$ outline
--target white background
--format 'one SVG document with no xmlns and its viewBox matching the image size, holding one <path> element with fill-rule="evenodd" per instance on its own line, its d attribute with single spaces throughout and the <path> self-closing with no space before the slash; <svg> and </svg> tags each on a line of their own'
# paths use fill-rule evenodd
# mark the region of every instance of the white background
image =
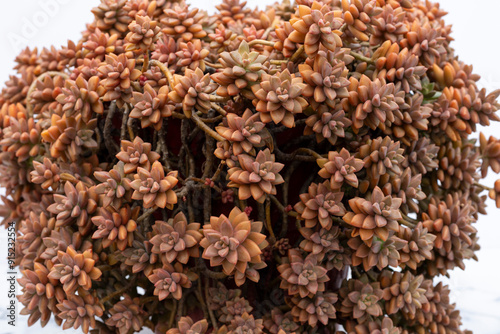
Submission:
<svg viewBox="0 0 500 334">
<path fill-rule="evenodd" d="M 20 50 L 26 46 L 42 48 L 52 45 L 59 47 L 66 44 L 68 39 L 78 40 L 86 22 L 91 22 L 93 16 L 90 10 L 99 4 L 99 0 L 25 0 L 11 1 L 3 0 L 2 5 L 2 18 L 0 22 L 0 46 L 0 88 L 8 78 L 8 74 L 13 74 L 14 59 Z M 473 330 L 477 334 L 500 334 L 500 248 L 499 237 L 500 233 L 499 210 L 495 208 L 492 201 L 488 200 L 488 216 L 481 216 L 476 226 L 479 231 L 481 249 L 478 253 L 479 262 L 471 261 L 466 262 L 466 271 L 456 270 L 451 274 L 451 279 L 444 279 L 451 287 L 453 300 L 457 303 L 462 315 L 465 328 Z M 500 37 L 500 0 L 440 0 L 441 6 L 450 13 L 445 17 L 447 24 L 453 24 L 454 47 L 461 60 L 468 64 L 473 64 L 475 72 L 483 76 L 479 85 L 491 91 L 500 88 Z M 30 330 L 37 333 L 72 333 L 50 324 L 42 330 L 38 323 L 29 330 L 25 324 L 28 317 L 19 317 L 15 328 L 7 325 L 5 321 L 5 315 L 7 303 L 6 269 L 6 233 L 0 231 L 0 334 L 29 333 Z M 214 6 L 221 1 L 215 1 L 187 0 L 192 6 L 204 8 L 213 14 Z M 491 135 L 500 136 L 500 124 L 496 123 L 488 129 L 481 129 L 487 136 Z M 275 2 L 270 0 L 248 0 L 248 6 L 264 6 Z M 497 177 L 490 171 L 487 179 L 481 182 L 491 186 Z"/>
</svg>

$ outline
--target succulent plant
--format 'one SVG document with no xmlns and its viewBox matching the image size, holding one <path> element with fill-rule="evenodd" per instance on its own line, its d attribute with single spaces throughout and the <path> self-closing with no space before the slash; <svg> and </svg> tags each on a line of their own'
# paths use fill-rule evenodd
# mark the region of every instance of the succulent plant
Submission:
<svg viewBox="0 0 500 334">
<path fill-rule="evenodd" d="M 17 240 L 12 264 L 22 272 L 20 300 L 29 326 L 39 321 L 44 327 L 54 315 L 55 324 L 83 331 L 129 334 L 148 329 L 158 333 L 178 334 L 407 333 L 471 333 L 462 329 L 460 313 L 450 301 L 450 289 L 432 279 L 457 267 L 464 269 L 468 259 L 477 259 L 478 235 L 475 223 L 485 213 L 487 194 L 500 208 L 500 180 L 491 185 L 481 184 L 488 172 L 500 173 L 500 148 L 498 138 L 475 135 L 479 127 L 499 122 L 500 92 L 477 88 L 479 76 L 454 53 L 450 28 L 444 21 L 445 10 L 427 0 L 285 0 L 263 9 L 250 9 L 243 0 L 222 0 L 213 14 L 189 6 L 184 0 L 101 0 L 80 39 L 60 47 L 26 48 L 16 57 L 14 71 L 0 93 L 0 186 L 6 189 L 0 200 L 0 224 L 14 229 Z"/>
<path fill-rule="evenodd" d="M 263 223 L 250 221 L 246 213 L 234 207 L 228 217 L 224 215 L 217 217 L 211 216 L 210 223 L 203 226 L 203 231 L 204 237 L 199 243 L 204 249 L 202 257 L 209 260 L 211 266 L 217 266 L 222 265 L 224 274 L 228 276 L 235 275 L 236 284 L 240 286 L 244 283 L 250 264 L 263 264 L 260 255 L 262 251 L 267 245 L 264 234 L 261 233 Z M 258 281 L 258 275 L 255 277 L 249 276 L 250 279 Z"/>
</svg>

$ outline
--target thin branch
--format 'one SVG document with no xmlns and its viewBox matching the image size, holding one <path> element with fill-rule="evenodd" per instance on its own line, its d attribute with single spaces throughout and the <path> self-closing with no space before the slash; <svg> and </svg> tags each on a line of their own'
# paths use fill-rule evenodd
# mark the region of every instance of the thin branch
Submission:
<svg viewBox="0 0 500 334">
<path fill-rule="evenodd" d="M 213 332 L 217 332 L 218 328 L 216 319 L 212 309 L 209 306 L 208 309 L 213 328 L 214 328 Z M 209 285 L 209 281 L 208 279 L 209 278 L 205 279 L 205 298 L 207 302 L 207 304 L 210 304 Z"/>
<path fill-rule="evenodd" d="M 265 208 L 266 220 L 266 226 L 268 231 L 270 235 L 269 237 L 270 239 L 270 243 L 273 244 L 276 242 L 276 238 L 272 227 L 271 216 L 271 201 L 269 197 L 267 197 L 266 200 Z"/>
<path fill-rule="evenodd" d="M 275 27 L 279 21 L 279 17 L 276 17 L 268 28 L 267 28 L 262 36 L 262 39 L 266 40 L 270 33 L 272 31 L 276 28 Z"/>
<path fill-rule="evenodd" d="M 200 303 L 201 306 L 204 314 L 204 318 L 207 319 L 209 316 L 208 308 L 206 303 L 203 297 L 201 285 L 201 278 L 199 278 L 197 284 L 197 289 L 194 291 L 199 303 Z"/>
<path fill-rule="evenodd" d="M 178 303 L 177 308 L 176 317 L 178 320 L 182 317 L 184 309 L 184 305 L 186 297 L 186 293 L 183 293 L 181 298 Z"/>
<path fill-rule="evenodd" d="M 128 283 L 128 284 L 121 288 L 122 289 L 117 290 L 100 300 L 103 304 L 108 301 L 115 297 L 121 296 L 124 292 L 131 288 L 135 283 L 135 276 L 133 276 L 129 282 Z"/>
<path fill-rule="evenodd" d="M 168 327 L 170 330 L 173 326 L 173 325 L 175 319 L 175 315 L 177 314 L 177 300 L 175 299 L 173 299 L 173 306 L 169 319 L 168 323 Z"/>
<path fill-rule="evenodd" d="M 358 279 L 362 276 L 358 268 L 354 266 L 352 266 L 351 269 L 352 273 L 354 278 Z"/>
<path fill-rule="evenodd" d="M 205 187 L 212 188 L 206 184 L 204 179 L 199 178 L 195 177 L 189 177 L 185 180 L 187 181 L 191 180 L 196 182 L 204 186 Z M 218 192 L 222 192 L 222 188 L 221 190 L 218 186 L 214 185 L 213 188 L 214 189 Z"/>
<path fill-rule="evenodd" d="M 301 147 L 303 148 L 298 148 L 297 150 L 293 152 L 293 154 L 304 153 L 304 154 L 308 154 L 316 158 L 317 159 L 323 159 L 324 157 L 319 154 L 313 150 L 306 148 Z"/>
<path fill-rule="evenodd" d="M 211 176 L 211 180 L 216 183 L 221 173 L 223 168 L 225 165 L 225 161 L 221 161 L 216 171 L 212 177 Z"/>
<path fill-rule="evenodd" d="M 310 149 L 300 148 L 289 154 L 285 153 L 278 149 L 275 144 L 275 148 L 276 158 L 281 161 L 294 161 L 315 162 L 318 158 L 318 156 L 322 158 L 321 155 L 318 154 Z M 302 152 L 300 151 L 310 154 L 310 156 L 300 155 L 298 153 Z M 308 151 L 311 151 L 315 153 L 315 155 L 311 154 L 312 153 Z"/>
<path fill-rule="evenodd" d="M 298 213 L 295 211 L 287 211 L 286 209 L 280 201 L 273 195 L 268 195 L 269 197 L 272 201 L 277 207 L 280 211 L 284 212 L 287 216 L 294 217 L 298 217 Z"/>
<path fill-rule="evenodd" d="M 167 79 L 169 83 L 170 88 L 172 88 L 173 90 L 174 84 L 173 76 L 172 74 L 168 68 L 168 67 L 164 65 L 164 64 L 157 60 L 150 60 L 150 64 L 154 66 L 158 66 L 164 75 Z"/>
<path fill-rule="evenodd" d="M 229 100 L 230 99 L 229 97 L 225 97 L 214 95 L 209 95 L 209 100 L 212 102 L 225 102 Z"/>
<path fill-rule="evenodd" d="M 295 62 L 302 54 L 304 51 L 304 47 L 303 45 L 299 47 L 295 52 L 290 59 L 291 62 Z"/>
<path fill-rule="evenodd" d="M 476 186 L 484 190 L 489 191 L 496 191 L 493 188 L 483 185 L 477 182 L 476 183 L 475 181 L 474 186 Z"/>
<path fill-rule="evenodd" d="M 172 111 L 172 115 L 174 118 L 181 119 L 185 119 L 188 117 L 185 115 L 174 111 L 173 113 Z"/>
<path fill-rule="evenodd" d="M 162 161 L 169 172 L 171 169 L 170 162 L 168 158 L 169 151 L 167 146 L 166 139 L 166 128 L 168 123 L 168 119 L 164 119 L 163 122 L 162 126 L 158 134 L 158 143 L 157 150 L 156 150 L 161 156 Z"/>
<path fill-rule="evenodd" d="M 134 118 L 128 117 L 127 123 L 127 127 L 130 139 L 131 140 L 133 141 L 135 139 L 135 135 L 133 129 L 133 124 Z M 127 108 L 131 108 L 127 105 L 126 104 Z"/>
<path fill-rule="evenodd" d="M 148 210 L 144 211 L 142 215 L 138 218 L 136 222 L 137 224 L 148 218 L 150 216 L 157 210 L 157 209 L 156 205 L 155 207 L 147 209 Z"/>
<path fill-rule="evenodd" d="M 406 214 L 402 213 L 402 215 L 403 219 L 411 223 L 416 225 L 417 223 L 418 225 L 418 221 L 407 216 Z"/>
<path fill-rule="evenodd" d="M 205 60 L 204 59 L 204 63 L 210 67 L 215 68 L 213 69 L 218 69 L 223 68 L 222 64 L 216 64 L 209 62 Z"/>
<path fill-rule="evenodd" d="M 416 224 L 411 223 L 403 219 L 397 221 L 399 222 L 399 223 L 412 229 L 414 229 L 416 226 Z"/>
<path fill-rule="evenodd" d="M 228 276 L 223 272 L 216 272 L 209 269 L 206 265 L 204 260 L 200 258 L 200 261 L 203 265 L 204 266 L 203 273 L 207 276 L 211 278 L 219 280 L 222 279 L 226 278 Z"/>
<path fill-rule="evenodd" d="M 205 123 L 215 123 L 220 121 L 221 119 L 222 121 L 223 115 L 219 115 L 214 117 L 208 118 L 199 118 Z"/>
<path fill-rule="evenodd" d="M 105 145 L 110 155 L 114 156 L 119 149 L 119 147 L 116 143 L 112 138 L 111 132 L 113 128 L 112 120 L 116 110 L 116 103 L 114 100 L 111 104 L 106 117 L 104 131 L 103 133 L 104 137 Z"/>
<path fill-rule="evenodd" d="M 288 63 L 291 60 L 285 59 L 283 60 L 271 60 L 270 63 L 274 65 L 280 65 Z"/>
<path fill-rule="evenodd" d="M 143 73 L 147 71 L 149 67 L 149 54 L 147 51 L 144 56 L 144 60 L 142 70 Z"/>
<path fill-rule="evenodd" d="M 288 198 L 289 192 L 290 180 L 295 170 L 301 163 L 297 161 L 293 161 L 287 169 L 284 175 L 283 174 L 284 182 L 282 187 L 283 199 L 283 206 L 288 206 Z M 283 222 L 280 234 L 281 237 L 285 237 L 288 230 L 288 216 L 289 212 L 285 212 L 283 207 Z M 279 209 L 281 203 L 276 199 L 277 205 Z"/>
<path fill-rule="evenodd" d="M 122 140 L 126 139 L 127 128 L 127 124 L 129 111 L 127 104 L 125 104 L 125 109 L 123 113 L 121 129 L 120 135 L 120 139 Z"/>
<path fill-rule="evenodd" d="M 182 188 L 179 189 L 175 191 L 178 198 L 183 198 L 183 197 L 188 195 L 190 191 L 191 191 L 196 188 L 197 185 L 196 184 L 193 180 L 187 180 Z"/>
</svg>

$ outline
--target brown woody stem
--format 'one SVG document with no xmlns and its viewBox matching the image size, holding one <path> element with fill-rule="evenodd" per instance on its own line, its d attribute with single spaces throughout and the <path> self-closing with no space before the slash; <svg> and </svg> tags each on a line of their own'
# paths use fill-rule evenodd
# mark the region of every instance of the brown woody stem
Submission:
<svg viewBox="0 0 500 334">
<path fill-rule="evenodd" d="M 374 63 L 372 59 L 364 56 L 360 54 L 353 51 L 351 51 L 350 54 L 351 55 L 356 59 L 363 62 L 368 62 L 366 63 L 372 64 Z"/>
<path fill-rule="evenodd" d="M 402 215 L 403 219 L 414 224 L 418 224 L 418 221 L 407 216 L 406 214 L 402 213 Z"/>
<path fill-rule="evenodd" d="M 267 28 L 262 36 L 262 39 L 266 40 L 270 33 L 270 32 L 274 30 L 276 25 L 279 21 L 279 17 L 276 17 L 273 21 L 271 25 Z"/>
<path fill-rule="evenodd" d="M 183 293 L 182 296 L 178 302 L 176 316 L 177 319 L 179 320 L 182 316 L 184 312 L 184 306 L 186 298 L 186 293 Z"/>
<path fill-rule="evenodd" d="M 200 178 L 192 177 L 188 177 L 186 180 L 186 181 L 191 180 L 199 183 L 203 185 L 204 186 L 209 187 L 209 186 L 205 184 L 205 180 L 204 180 Z M 222 191 L 218 186 L 214 185 L 212 188 L 219 192 L 223 192 Z"/>
<path fill-rule="evenodd" d="M 300 221 L 301 220 L 297 218 L 295 222 L 295 223 L 297 230 L 300 230 L 302 227 Z"/>
<path fill-rule="evenodd" d="M 173 76 L 167 66 L 166 66 L 162 63 L 156 60 L 150 60 L 150 62 L 149 63 L 154 66 L 158 66 L 167 79 L 169 83 L 170 88 L 173 89 L 174 87 L 174 83 Z"/>
<path fill-rule="evenodd" d="M 361 276 L 361 274 L 358 268 L 353 266 L 351 266 L 351 270 L 354 278 L 359 279 Z"/>
<path fill-rule="evenodd" d="M 132 125 L 133 120 L 134 119 L 129 117 L 129 119 L 127 121 L 127 128 L 130 139 L 132 142 L 135 138 L 135 136 Z"/>
<path fill-rule="evenodd" d="M 218 167 L 216 171 L 212 177 L 211 180 L 214 182 L 216 182 L 218 179 L 221 173 L 224 166 L 225 166 L 225 162 L 221 161 L 221 162 Z"/>
<path fill-rule="evenodd" d="M 274 47 L 275 43 L 274 42 L 260 39 L 257 39 L 250 41 L 248 44 L 249 47 L 256 45 L 262 45 Z"/>
<path fill-rule="evenodd" d="M 173 113 L 172 111 L 172 115 L 174 118 L 181 119 L 185 119 L 187 118 L 186 115 L 174 111 Z"/>
<path fill-rule="evenodd" d="M 199 118 L 205 123 L 215 123 L 220 121 L 221 119 L 222 121 L 223 116 L 221 115 L 216 116 L 211 118 Z"/>
<path fill-rule="evenodd" d="M 272 227 L 271 216 L 271 200 L 268 196 L 266 199 L 265 207 L 266 221 L 266 226 L 268 231 L 270 235 L 269 237 L 271 245 L 272 243 L 273 245 L 276 241 L 276 238 Z"/>
</svg>

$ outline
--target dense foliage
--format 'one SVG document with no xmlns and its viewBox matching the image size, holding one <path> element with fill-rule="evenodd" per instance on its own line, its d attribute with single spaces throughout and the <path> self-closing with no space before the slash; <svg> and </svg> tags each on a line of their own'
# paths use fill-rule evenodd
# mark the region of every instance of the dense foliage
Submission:
<svg viewBox="0 0 500 334">
<path fill-rule="evenodd" d="M 500 119 L 497 114 L 499 90 L 490 94 L 477 87 L 478 76 L 453 53 L 450 26 L 445 25 L 439 5 L 424 0 L 300 0 L 278 3 L 263 10 L 247 8 L 241 0 L 223 0 L 214 16 L 183 3 L 163 0 L 101 0 L 81 40 L 56 49 L 25 49 L 16 59 L 16 75 L 11 76 L 0 96 L 0 183 L 6 190 L 1 211 L 4 224 L 15 221 L 18 235 L 16 264 L 22 272 L 20 302 L 30 325 L 40 320 L 43 327 L 52 316 L 59 325 L 96 333 L 134 333 L 147 326 L 157 333 L 463 333 L 459 313 L 450 302 L 448 288 L 432 279 L 464 264 L 479 249 L 474 222 L 485 212 L 486 190 L 500 206 L 500 181 L 491 189 L 478 183 L 490 169 L 500 172 L 500 141 L 480 135 L 480 143 L 470 137 L 478 127 Z"/>
</svg>

